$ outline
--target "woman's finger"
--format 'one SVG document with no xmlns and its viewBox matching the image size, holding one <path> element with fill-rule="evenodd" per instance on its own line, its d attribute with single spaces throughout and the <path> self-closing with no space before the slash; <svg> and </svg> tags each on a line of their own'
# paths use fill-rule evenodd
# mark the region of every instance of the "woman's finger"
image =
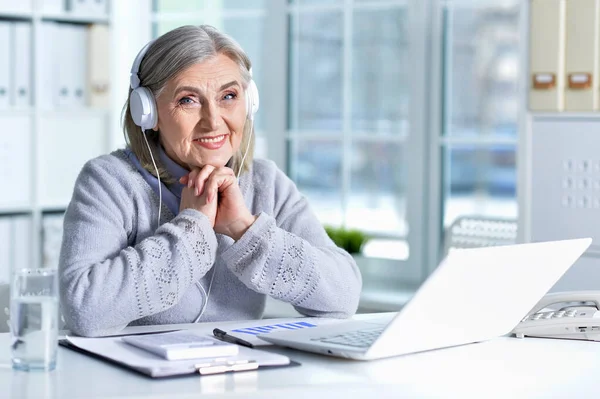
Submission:
<svg viewBox="0 0 600 399">
<path fill-rule="evenodd" d="M 212 165 L 206 165 L 200 169 L 198 174 L 195 178 L 196 196 L 202 195 L 204 191 L 207 179 L 208 179 L 215 169 Z"/>
<path fill-rule="evenodd" d="M 233 172 L 230 168 L 219 168 L 213 172 L 207 180 L 205 184 L 206 189 L 208 190 L 207 195 L 207 202 L 212 202 L 216 198 L 219 191 L 223 191 L 235 182 L 235 176 Z"/>
<path fill-rule="evenodd" d="M 187 184 L 188 188 L 192 188 L 194 185 L 196 176 L 198 175 L 199 171 L 199 169 L 195 168 L 191 170 L 187 177 L 188 177 L 188 179 Z"/>
</svg>

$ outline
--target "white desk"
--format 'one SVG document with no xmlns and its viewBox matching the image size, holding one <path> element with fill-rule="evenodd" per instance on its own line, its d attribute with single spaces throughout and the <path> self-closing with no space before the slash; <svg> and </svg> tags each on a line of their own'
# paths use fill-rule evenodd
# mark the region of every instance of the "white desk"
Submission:
<svg viewBox="0 0 600 399">
<path fill-rule="evenodd" d="M 600 342 L 533 339 L 500 338 L 487 342 L 369 362 L 361 362 L 332 358 L 279 348 L 272 348 L 302 363 L 300 367 L 295 367 L 211 376 L 191 376 L 169 379 L 155 380 L 59 346 L 57 369 L 50 373 L 13 371 L 10 365 L 9 334 L 0 334 L 0 398 L 38 399 L 71 398 L 92 398 L 153 399 L 233 397 L 240 398 L 366 398 L 370 399 L 408 397 L 513 398 L 600 398 Z M 214 323 L 215 326 L 226 327 L 228 323 Z M 130 328 L 131 333 L 146 328 Z"/>
</svg>

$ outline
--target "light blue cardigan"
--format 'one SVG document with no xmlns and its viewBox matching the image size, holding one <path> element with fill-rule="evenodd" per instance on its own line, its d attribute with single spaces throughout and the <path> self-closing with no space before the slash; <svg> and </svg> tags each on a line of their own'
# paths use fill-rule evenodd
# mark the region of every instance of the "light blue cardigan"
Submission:
<svg viewBox="0 0 600 399">
<path fill-rule="evenodd" d="M 348 317 L 356 311 L 362 283 L 360 273 L 351 256 L 334 245 L 292 181 L 270 161 L 255 160 L 250 171 L 241 175 L 240 186 L 248 208 L 258 218 L 239 241 L 215 233 L 206 217 L 196 210 L 187 209 L 176 215 L 163 203 L 161 225 L 157 230 L 158 197 L 123 150 L 88 161 L 78 177 L 72 199 L 66 212 L 60 262 L 61 306 L 68 329 L 82 336 L 97 336 L 116 332 L 128 325 L 183 323 L 193 322 L 200 312 L 205 298 L 203 292 L 195 285 L 198 280 L 207 291 L 213 271 L 215 275 L 206 310 L 199 321 L 256 319 L 262 316 L 267 295 L 292 304 L 301 313 L 311 316 Z"/>
</svg>

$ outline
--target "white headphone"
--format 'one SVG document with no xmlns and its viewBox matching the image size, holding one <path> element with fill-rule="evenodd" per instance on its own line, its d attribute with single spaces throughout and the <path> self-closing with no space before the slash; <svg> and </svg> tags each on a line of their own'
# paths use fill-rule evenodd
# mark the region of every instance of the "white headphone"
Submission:
<svg viewBox="0 0 600 399">
<path fill-rule="evenodd" d="M 158 114 L 155 99 L 151 91 L 146 87 L 140 85 L 139 71 L 140 65 L 147 51 L 154 41 L 151 41 L 143 47 L 134 60 L 130 73 L 130 84 L 132 91 L 130 97 L 130 111 L 132 118 L 136 125 L 141 127 L 144 131 L 153 129 L 157 125 Z M 253 121 L 255 115 L 259 108 L 259 96 L 257 87 L 253 79 L 251 78 L 245 93 L 247 116 L 248 120 Z M 250 74 L 252 77 L 252 70 L 250 69 Z"/>
</svg>

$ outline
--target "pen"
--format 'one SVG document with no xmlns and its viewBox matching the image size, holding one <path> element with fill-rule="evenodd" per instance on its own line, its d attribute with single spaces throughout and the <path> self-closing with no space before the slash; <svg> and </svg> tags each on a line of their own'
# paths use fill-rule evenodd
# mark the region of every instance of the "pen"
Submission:
<svg viewBox="0 0 600 399">
<path fill-rule="evenodd" d="M 216 327 L 213 331 L 214 336 L 218 339 L 223 341 L 226 342 L 232 343 L 251 348 L 255 348 L 253 344 L 249 342 L 231 335 L 224 331 L 217 328 Z"/>
</svg>

